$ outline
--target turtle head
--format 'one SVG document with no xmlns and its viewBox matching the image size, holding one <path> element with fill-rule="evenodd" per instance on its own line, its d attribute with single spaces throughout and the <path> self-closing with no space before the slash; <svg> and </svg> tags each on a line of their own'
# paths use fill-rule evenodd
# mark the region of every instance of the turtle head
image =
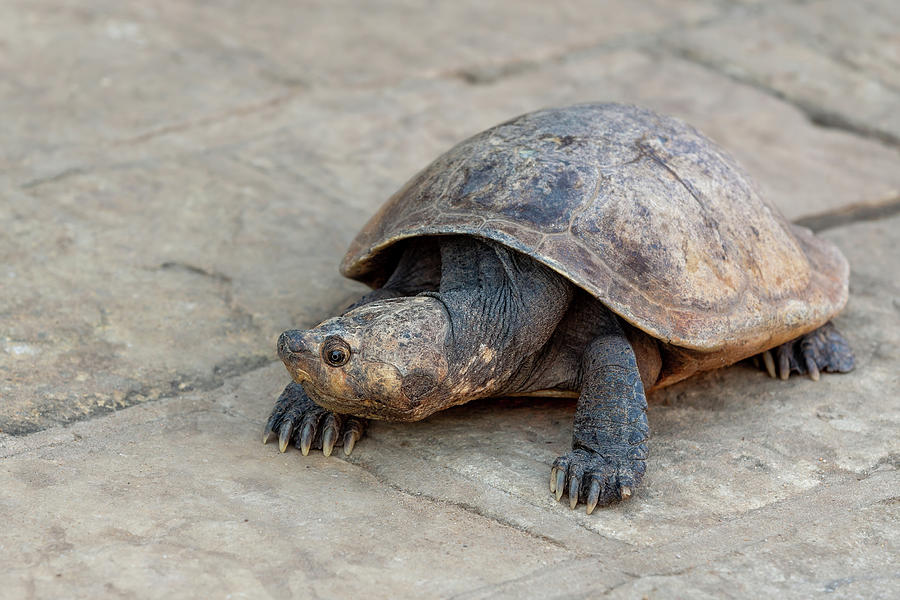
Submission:
<svg viewBox="0 0 900 600">
<path fill-rule="evenodd" d="M 439 300 L 428 295 L 377 301 L 361 306 L 341 316 L 327 320 L 310 330 L 288 330 L 278 339 L 278 353 L 292 377 L 318 405 L 334 412 L 368 418 L 402 421 L 419 420 L 446 406 L 444 384 L 448 374 L 447 345 L 450 326 L 448 314 Z"/>
</svg>

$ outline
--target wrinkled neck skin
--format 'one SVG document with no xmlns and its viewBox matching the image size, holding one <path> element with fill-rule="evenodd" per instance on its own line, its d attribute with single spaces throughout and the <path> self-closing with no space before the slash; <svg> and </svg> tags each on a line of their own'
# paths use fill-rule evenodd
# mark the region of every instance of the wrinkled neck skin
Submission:
<svg viewBox="0 0 900 600">
<path fill-rule="evenodd" d="M 495 243 L 452 237 L 441 242 L 442 277 L 439 292 L 422 294 L 439 300 L 446 310 L 450 326 L 446 352 L 448 376 L 443 386 L 443 398 L 433 398 L 438 410 L 475 399 L 519 391 L 515 384 L 529 377 L 524 371 L 534 367 L 538 354 L 547 343 L 567 309 L 573 294 L 571 285 L 559 275 L 528 257 Z"/>
</svg>

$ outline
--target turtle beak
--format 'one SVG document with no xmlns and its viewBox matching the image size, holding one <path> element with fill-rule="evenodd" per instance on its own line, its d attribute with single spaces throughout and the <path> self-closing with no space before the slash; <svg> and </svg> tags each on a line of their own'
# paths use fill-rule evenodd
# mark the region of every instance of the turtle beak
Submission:
<svg viewBox="0 0 900 600">
<path fill-rule="evenodd" d="M 281 334 L 277 343 L 277 350 L 279 357 L 284 363 L 294 379 L 298 382 L 309 379 L 308 368 L 316 358 L 315 345 L 308 337 L 308 332 L 300 330 L 288 330 Z"/>
</svg>

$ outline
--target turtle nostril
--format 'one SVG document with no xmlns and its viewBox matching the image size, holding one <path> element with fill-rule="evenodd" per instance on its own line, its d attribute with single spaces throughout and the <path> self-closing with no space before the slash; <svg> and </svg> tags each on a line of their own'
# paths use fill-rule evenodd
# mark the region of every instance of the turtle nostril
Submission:
<svg viewBox="0 0 900 600">
<path fill-rule="evenodd" d="M 279 338 L 277 344 L 277 349 L 279 356 L 283 359 L 290 355 L 302 352 L 306 349 L 301 336 L 302 332 L 298 330 L 289 330 L 282 333 Z"/>
</svg>

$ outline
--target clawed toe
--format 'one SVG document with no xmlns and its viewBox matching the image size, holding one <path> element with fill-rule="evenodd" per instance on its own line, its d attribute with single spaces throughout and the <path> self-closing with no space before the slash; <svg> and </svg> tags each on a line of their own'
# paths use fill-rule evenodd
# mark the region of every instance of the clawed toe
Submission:
<svg viewBox="0 0 900 600">
<path fill-rule="evenodd" d="M 819 381 L 821 372 L 848 372 L 854 368 L 854 356 L 846 340 L 830 322 L 813 331 L 761 354 L 763 364 L 770 377 L 785 380 L 793 373 L 806 374 L 814 381 Z"/>
<path fill-rule="evenodd" d="M 265 446 L 270 441 L 275 438 L 275 434 L 272 430 L 268 424 L 267 424 L 262 438 L 262 442 Z"/>
<path fill-rule="evenodd" d="M 303 426 L 300 433 L 299 439 L 297 440 L 296 447 L 300 450 L 302 455 L 306 456 L 308 454 L 316 433 L 316 424 L 312 421 L 307 421 Z"/>
<path fill-rule="evenodd" d="M 563 467 L 554 467 L 551 471 L 551 492 L 555 493 L 556 500 L 560 501 L 565 490 L 565 485 L 566 469 Z"/>
<path fill-rule="evenodd" d="M 780 380 L 787 380 L 789 377 L 792 369 L 793 349 L 793 341 L 779 346 L 776 353 L 778 358 L 778 372 Z"/>
<path fill-rule="evenodd" d="M 601 488 L 599 480 L 594 479 L 591 483 L 586 501 L 586 510 L 587 514 L 591 514 L 599 502 Z"/>
<path fill-rule="evenodd" d="M 805 363 L 808 375 L 814 381 L 819 381 L 820 377 L 818 366 L 816 362 L 812 357 L 807 355 L 803 358 L 805 358 Z"/>
<path fill-rule="evenodd" d="M 343 446 L 345 456 L 349 455 L 364 432 L 365 420 L 329 412 L 312 402 L 298 384 L 292 383 L 286 388 L 277 401 L 265 428 L 262 440 L 264 445 L 277 437 L 280 452 L 285 452 L 292 441 L 305 457 L 312 448 L 320 448 L 325 456 L 330 456 L 336 446 Z"/>
<path fill-rule="evenodd" d="M 343 445 L 343 450 L 345 455 L 349 456 L 354 448 L 356 442 L 362 434 L 355 431 L 348 431 L 344 434 Z"/>
<path fill-rule="evenodd" d="M 280 427 L 278 439 L 279 447 L 280 452 L 284 453 L 285 452 L 291 437 L 293 430 L 293 422 L 290 420 L 285 420 Z"/>
<path fill-rule="evenodd" d="M 579 502 L 584 502 L 587 514 L 591 514 L 598 505 L 606 505 L 631 497 L 643 474 L 645 465 L 643 460 L 635 459 L 610 459 L 586 450 L 574 450 L 565 456 L 558 458 L 551 467 L 550 482 L 550 491 L 555 494 L 556 500 L 560 501 L 567 492 L 570 506 L 573 510 Z"/>
<path fill-rule="evenodd" d="M 776 373 L 774 359 L 771 351 L 767 350 L 763 354 L 763 359 L 765 366 L 768 373 L 771 378 L 776 378 Z"/>
</svg>

